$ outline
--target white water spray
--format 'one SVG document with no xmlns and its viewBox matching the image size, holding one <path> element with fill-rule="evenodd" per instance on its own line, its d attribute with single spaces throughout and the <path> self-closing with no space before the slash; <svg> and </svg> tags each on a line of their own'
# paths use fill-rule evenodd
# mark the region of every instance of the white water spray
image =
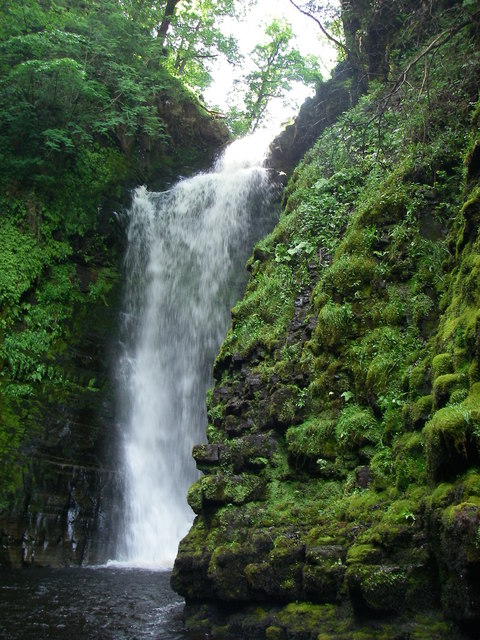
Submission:
<svg viewBox="0 0 480 640">
<path fill-rule="evenodd" d="M 255 142 L 250 138 L 232 144 L 212 171 L 182 181 L 165 193 L 150 193 L 143 187 L 136 189 L 129 217 L 122 355 L 120 365 L 120 395 L 124 425 L 123 464 L 126 472 L 125 521 L 117 556 L 118 561 L 134 566 L 170 568 L 173 564 L 179 541 L 187 533 L 194 515 L 185 501 L 188 487 L 198 476 L 191 454 L 192 446 L 204 440 L 206 422 L 205 395 L 210 384 L 212 363 L 229 325 L 229 312 L 246 278 L 244 264 L 254 244 L 273 224 L 267 171 L 261 167 L 263 152 L 255 158 Z"/>
</svg>

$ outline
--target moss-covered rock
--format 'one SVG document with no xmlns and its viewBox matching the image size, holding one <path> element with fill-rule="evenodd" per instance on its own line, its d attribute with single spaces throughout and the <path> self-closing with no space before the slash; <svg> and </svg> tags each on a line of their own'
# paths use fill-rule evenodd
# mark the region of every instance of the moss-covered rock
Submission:
<svg viewBox="0 0 480 640">
<path fill-rule="evenodd" d="M 306 562 L 303 569 L 303 592 L 306 599 L 318 603 L 331 603 L 340 602 L 344 594 L 344 588 L 346 568 L 345 559 L 345 548 L 339 545 L 324 545 L 320 546 L 311 546 L 306 548 Z"/>
<path fill-rule="evenodd" d="M 200 485 L 202 498 L 201 503 L 205 507 L 230 503 L 239 504 L 260 499 L 263 495 L 265 488 L 265 484 L 262 479 L 254 475 L 243 474 L 237 476 L 231 475 L 207 476 L 200 479 L 196 486 Z"/>
<path fill-rule="evenodd" d="M 469 456 L 469 451 L 467 446 L 469 429 L 469 417 L 467 411 L 458 406 L 442 408 L 435 413 L 432 419 L 428 422 L 423 431 L 428 473 L 431 481 L 436 482 L 454 477 L 468 468 Z"/>
<path fill-rule="evenodd" d="M 335 427 L 335 433 L 339 449 L 344 452 L 351 451 L 362 451 L 368 456 L 367 445 L 376 445 L 380 439 L 381 431 L 371 409 L 354 405 L 345 407 L 340 415 Z"/>
<path fill-rule="evenodd" d="M 286 433 L 286 440 L 289 457 L 293 466 L 308 468 L 311 472 L 328 477 L 334 472 L 333 462 L 336 456 L 335 421 L 325 416 L 310 420 L 298 426 L 290 427 Z"/>
<path fill-rule="evenodd" d="M 458 391 L 465 382 L 465 376 L 459 373 L 450 373 L 448 374 L 439 375 L 435 380 L 433 386 L 433 393 L 435 408 L 441 408 L 449 401 L 452 394 L 456 391 Z"/>
<path fill-rule="evenodd" d="M 365 614 L 366 610 L 381 612 L 387 612 L 402 611 L 404 604 L 408 582 L 405 570 L 399 566 L 391 565 L 365 565 L 355 563 L 347 569 L 347 582 L 353 604 L 359 614 Z"/>
<path fill-rule="evenodd" d="M 222 638 L 240 637 L 311 640 L 462 638 L 477 625 L 478 557 L 475 536 L 478 531 L 480 443 L 480 366 L 478 197 L 475 171 L 465 180 L 464 156 L 471 153 L 469 108 L 478 97 L 479 45 L 450 30 L 454 4 L 442 1 L 432 8 L 436 20 L 422 13 L 421 50 L 414 48 L 400 60 L 393 45 L 389 52 L 399 69 L 418 57 L 439 33 L 440 22 L 452 37 L 438 48 L 427 74 L 414 63 L 400 93 L 377 85 L 319 139 L 293 173 L 284 193 L 284 209 L 278 227 L 257 247 L 249 264 L 251 276 L 244 300 L 235 306 L 230 330 L 215 368 L 216 383 L 209 406 L 210 433 L 221 450 L 220 460 L 205 471 L 210 474 L 193 487 L 190 501 L 200 513 L 193 529 L 202 532 L 194 544 L 182 543 L 179 556 L 187 567 L 173 573 L 189 602 L 193 601 L 189 570 L 202 554 L 214 557 L 207 576 L 204 563 L 199 565 L 209 598 L 215 589 L 228 604 L 211 611 L 211 632 Z M 344 2 L 343 12 L 357 17 L 353 34 L 364 33 L 395 3 L 385 2 L 370 13 L 368 3 Z M 422 11 L 412 0 L 395 16 L 400 21 L 408 14 L 412 29 Z M 259 494 L 241 488 L 251 476 L 260 479 Z M 239 498 L 234 498 L 233 486 L 239 478 Z"/>
<path fill-rule="evenodd" d="M 402 412 L 403 414 L 403 423 L 406 430 L 414 430 L 421 429 L 432 415 L 433 403 L 433 395 L 420 396 L 415 402 L 404 405 Z"/>
<path fill-rule="evenodd" d="M 453 359 L 451 354 L 447 353 L 442 353 L 435 356 L 432 361 L 432 367 L 433 371 L 434 379 L 447 374 L 453 373 Z"/>
</svg>

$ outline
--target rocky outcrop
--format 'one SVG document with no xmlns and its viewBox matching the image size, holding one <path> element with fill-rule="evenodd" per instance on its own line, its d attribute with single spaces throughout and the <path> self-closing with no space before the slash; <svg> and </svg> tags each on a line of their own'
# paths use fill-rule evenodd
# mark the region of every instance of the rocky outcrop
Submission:
<svg viewBox="0 0 480 640">
<path fill-rule="evenodd" d="M 131 159 L 135 185 L 146 183 L 153 189 L 161 189 L 176 179 L 179 174 L 188 175 L 201 168 L 206 168 L 210 166 L 214 157 L 230 139 L 230 133 L 222 119 L 209 113 L 192 95 L 172 95 L 167 91 L 163 91 L 157 99 L 156 107 L 158 115 L 164 125 L 163 135 L 156 138 L 144 135 L 126 136 L 119 130 L 117 134 L 124 154 Z"/>
<path fill-rule="evenodd" d="M 349 83 L 354 75 L 352 68 L 347 62 L 336 67 L 331 79 L 320 84 L 314 97 L 307 98 L 294 122 L 286 127 L 274 140 L 270 147 L 267 165 L 279 171 L 290 173 L 306 152 L 314 143 L 325 129 L 336 121 L 356 100 L 349 87 Z"/>
<path fill-rule="evenodd" d="M 425 69 L 411 76 L 412 87 L 393 106 L 384 107 L 389 88 L 365 96 L 321 136 L 293 172 L 284 195 L 284 209 L 277 229 L 256 247 L 248 264 L 251 275 L 245 296 L 232 310 L 232 324 L 214 366 L 215 385 L 207 400 L 207 443 L 193 450 L 202 475 L 187 496 L 197 519 L 180 546 L 172 577 L 172 587 L 186 598 L 186 626 L 215 638 L 304 639 L 398 638 L 474 638 L 478 633 L 480 602 L 480 512 L 479 283 L 479 187 L 476 173 L 479 101 L 471 124 L 471 101 L 476 101 L 480 69 L 474 28 L 444 43 L 442 61 L 475 61 L 468 76 L 452 86 L 453 67 L 431 66 L 429 79 L 431 90 L 425 104 L 420 94 Z M 428 111 L 429 125 L 421 138 L 416 127 Z"/>
</svg>

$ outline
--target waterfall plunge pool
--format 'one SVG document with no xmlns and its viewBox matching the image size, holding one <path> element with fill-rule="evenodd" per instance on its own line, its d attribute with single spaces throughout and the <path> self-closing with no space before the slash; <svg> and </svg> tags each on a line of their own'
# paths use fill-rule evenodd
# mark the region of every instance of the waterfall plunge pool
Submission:
<svg viewBox="0 0 480 640">
<path fill-rule="evenodd" d="M 92 567 L 60 569 L 36 568 L 0 572 L 0 639 L 5 640 L 136 640 L 151 638 L 158 640 L 200 640 L 199 636 L 190 634 L 182 629 L 183 599 L 177 596 L 169 587 L 170 573 L 136 569 Z"/>
</svg>

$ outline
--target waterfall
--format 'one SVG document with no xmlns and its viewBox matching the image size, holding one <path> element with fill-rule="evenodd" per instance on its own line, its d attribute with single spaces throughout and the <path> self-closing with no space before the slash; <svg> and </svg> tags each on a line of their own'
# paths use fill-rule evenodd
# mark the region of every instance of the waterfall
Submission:
<svg viewBox="0 0 480 640">
<path fill-rule="evenodd" d="M 173 564 L 179 541 L 187 532 L 193 520 L 193 514 L 186 502 L 187 489 L 198 476 L 191 454 L 192 446 L 205 440 L 206 415 L 205 395 L 212 382 L 212 365 L 228 327 L 231 307 L 242 291 L 246 278 L 245 262 L 255 242 L 273 226 L 272 187 L 269 182 L 267 170 L 261 167 L 262 154 L 255 157 L 255 145 L 252 137 L 232 143 L 210 172 L 182 180 L 167 192 L 153 193 L 142 187 L 136 189 L 129 214 L 127 251 L 125 260 L 126 290 L 122 319 L 122 351 L 118 367 L 120 418 L 123 434 L 121 462 L 126 474 L 124 520 L 117 552 L 117 561 L 135 566 L 170 568 Z"/>
</svg>

